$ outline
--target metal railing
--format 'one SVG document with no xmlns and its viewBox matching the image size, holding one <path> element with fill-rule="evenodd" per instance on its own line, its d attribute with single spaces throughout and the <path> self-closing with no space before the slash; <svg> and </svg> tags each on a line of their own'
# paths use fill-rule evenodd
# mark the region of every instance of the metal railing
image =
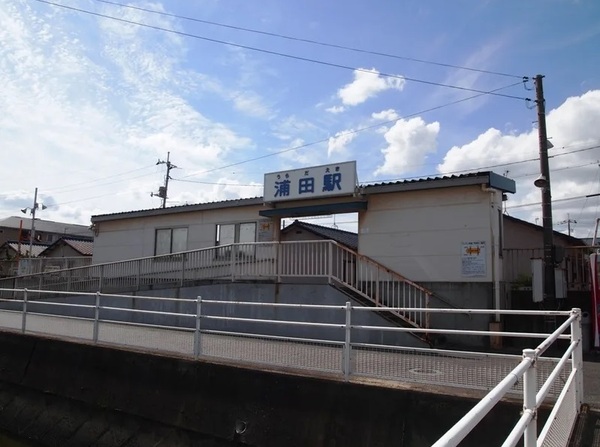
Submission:
<svg viewBox="0 0 600 447">
<path fill-rule="evenodd" d="M 600 246 L 583 246 L 579 247 L 557 247 L 560 251 L 560 263 L 556 266 L 564 271 L 568 290 L 575 290 L 582 291 L 589 290 L 590 284 L 589 254 L 599 250 Z M 503 281 L 510 283 L 515 287 L 530 287 L 532 274 L 531 259 L 543 259 L 543 248 L 537 249 L 507 249 L 503 250 Z"/>
<path fill-rule="evenodd" d="M 466 309 L 429 309 L 429 312 L 518 315 L 549 315 L 565 319 L 554 333 L 537 333 L 411 328 L 376 325 L 364 320 L 363 316 L 391 310 L 399 312 L 425 312 L 418 308 L 357 307 L 348 302 L 344 305 L 316 305 L 193 299 L 185 299 L 52 291 L 55 296 L 77 297 L 78 302 L 41 299 L 48 291 L 11 289 L 14 299 L 1 299 L 0 327 L 6 330 L 34 333 L 187 356 L 193 358 L 218 358 L 251 365 L 264 365 L 326 373 L 352 380 L 363 377 L 485 390 L 490 391 L 480 402 L 437 442 L 434 446 L 457 446 L 505 395 L 523 394 L 523 413 L 503 445 L 514 446 L 524 437 L 524 446 L 566 446 L 583 399 L 581 311 L 533 311 Z M 413 331 L 481 337 L 524 337 L 543 340 L 535 349 L 525 349 L 522 356 L 491 353 L 419 348 L 402 345 L 399 335 Z M 550 398 L 555 398 L 553 410 L 537 437 L 537 409 Z M 569 343 L 560 358 L 544 356 L 560 339 Z M 374 333 L 380 341 L 385 334 L 398 334 L 386 342 L 374 342 L 367 336 Z"/>
<path fill-rule="evenodd" d="M 83 292 L 125 292 L 142 290 L 146 288 L 179 287 L 205 280 L 279 280 L 298 277 L 323 278 L 357 298 L 376 306 L 395 308 L 429 308 L 432 292 L 383 266 L 375 261 L 333 241 L 293 241 L 286 242 L 244 243 L 213 247 L 167 255 L 135 259 L 10 278 L 0 279 L 0 287 Z M 414 311 L 400 312 L 391 309 L 390 312 L 411 327 L 429 327 L 429 314 Z"/>
</svg>

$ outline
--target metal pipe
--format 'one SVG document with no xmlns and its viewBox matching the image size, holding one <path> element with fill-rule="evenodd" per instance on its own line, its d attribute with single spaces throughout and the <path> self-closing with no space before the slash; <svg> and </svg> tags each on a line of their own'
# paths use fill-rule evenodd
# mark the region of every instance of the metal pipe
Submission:
<svg viewBox="0 0 600 447">
<path fill-rule="evenodd" d="M 454 447 L 458 445 L 518 381 L 530 366 L 532 360 L 528 358 L 524 358 L 517 366 L 476 405 L 433 445 L 432 447 Z"/>
<path fill-rule="evenodd" d="M 523 358 L 529 360 L 530 360 L 530 367 L 524 372 L 523 389 L 523 410 L 528 411 L 533 413 L 533 416 L 529 423 L 526 427 L 524 435 L 524 447 L 536 447 L 537 427 L 536 411 L 537 411 L 536 401 L 537 381 L 537 373 L 536 360 L 537 354 L 535 350 L 531 349 L 525 349 L 523 352 Z"/>
<path fill-rule="evenodd" d="M 345 338 L 343 358 L 344 359 L 343 368 L 344 375 L 346 382 L 349 378 L 351 373 L 351 329 L 352 331 L 351 319 L 352 305 L 350 301 L 347 300 L 345 310 Z"/>
<path fill-rule="evenodd" d="M 571 331 L 572 341 L 576 346 L 572 358 L 572 370 L 576 372 L 575 383 L 575 394 L 576 408 L 579 409 L 583 402 L 584 385 L 583 384 L 583 359 L 581 313 L 581 309 L 575 308 L 571 310 L 574 318 L 571 324 Z"/>
</svg>

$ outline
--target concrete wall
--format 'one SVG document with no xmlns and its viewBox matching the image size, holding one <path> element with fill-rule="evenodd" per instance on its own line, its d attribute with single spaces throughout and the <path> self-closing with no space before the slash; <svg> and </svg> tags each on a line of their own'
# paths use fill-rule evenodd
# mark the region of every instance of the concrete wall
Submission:
<svg viewBox="0 0 600 447">
<path fill-rule="evenodd" d="M 97 223 L 98 233 L 94 238 L 93 264 L 144 257 L 154 256 L 156 230 L 162 228 L 187 227 L 188 231 L 187 249 L 191 250 L 215 246 L 216 238 L 216 225 L 221 224 L 248 222 L 258 222 L 260 218 L 258 212 L 263 206 L 240 206 L 236 207 L 183 213 L 160 215 L 140 218 L 109 221 Z"/>
<path fill-rule="evenodd" d="M 174 298 L 195 299 L 199 296 L 213 300 L 300 304 L 317 304 L 344 307 L 347 300 L 353 301 L 347 295 L 329 285 L 319 284 L 224 283 L 182 288 L 143 291 L 138 295 Z M 222 305 L 203 303 L 202 315 L 275 320 L 345 324 L 345 311 L 341 309 L 320 309 L 279 307 Z M 344 341 L 345 334 L 342 328 L 311 327 L 276 324 L 212 320 L 202 320 L 202 329 L 329 340 Z M 102 297 L 100 306 L 196 315 L 196 302 L 162 301 L 136 298 L 134 294 L 131 298 L 111 297 Z M 195 319 L 188 317 L 138 313 L 101 309 L 100 319 L 191 328 L 195 327 Z M 352 333 L 352 342 L 383 344 L 411 347 L 428 347 L 427 343 L 408 333 L 384 331 L 356 331 Z M 93 309 L 68 308 L 30 302 L 28 306 L 28 312 L 36 312 L 93 318 Z M 352 317 L 353 324 L 362 325 L 392 327 L 397 326 L 380 313 L 370 312 L 353 312 Z M 94 296 L 52 298 L 53 302 L 93 305 L 95 301 Z M 2 308 L 20 309 L 20 303 L 2 303 Z"/>
<path fill-rule="evenodd" d="M 500 236 L 500 220 L 497 212 L 501 207 L 501 193 L 483 192 L 479 185 L 452 188 L 374 195 L 369 196 L 368 212 L 359 213 L 359 252 L 374 259 L 414 281 L 471 282 L 489 282 L 493 280 Z M 486 275 L 466 278 L 461 271 L 462 242 L 484 241 L 486 248 Z"/>
<path fill-rule="evenodd" d="M 138 445 L 168 445 L 172 447 L 199 445 L 210 447 L 233 446 L 274 447 L 389 446 L 423 447 L 431 445 L 469 410 L 476 404 L 476 399 L 449 396 L 407 387 L 379 387 L 315 378 L 311 378 L 166 357 L 0 332 L 3 354 L 0 358 L 0 430 L 26 435 L 41 446 L 96 445 L 115 447 Z M 519 418 L 521 403 L 499 402 L 460 446 L 500 445 Z M 538 413 L 540 427 L 548 412 L 543 410 Z"/>
</svg>

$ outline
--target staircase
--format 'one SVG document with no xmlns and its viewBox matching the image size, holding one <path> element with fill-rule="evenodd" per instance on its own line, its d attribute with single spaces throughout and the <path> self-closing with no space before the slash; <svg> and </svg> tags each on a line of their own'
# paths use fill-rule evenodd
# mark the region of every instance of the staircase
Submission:
<svg viewBox="0 0 600 447">
<path fill-rule="evenodd" d="M 333 241 L 316 241 L 273 242 L 229 245 L 190 251 L 175 254 L 129 260 L 17 277 L 0 279 L 0 288 L 23 288 L 43 290 L 89 292 L 99 291 L 117 293 L 130 292 L 147 289 L 157 289 L 188 286 L 208 281 L 266 280 L 279 282 L 284 279 L 321 278 L 349 296 L 365 305 L 382 307 L 409 308 L 416 309 L 406 311 L 386 310 L 381 313 L 392 322 L 406 327 L 429 328 L 429 314 L 417 309 L 428 309 L 433 292 L 413 282 L 373 260 Z M 0 297 L 5 297 L 4 292 L 0 291 Z"/>
</svg>

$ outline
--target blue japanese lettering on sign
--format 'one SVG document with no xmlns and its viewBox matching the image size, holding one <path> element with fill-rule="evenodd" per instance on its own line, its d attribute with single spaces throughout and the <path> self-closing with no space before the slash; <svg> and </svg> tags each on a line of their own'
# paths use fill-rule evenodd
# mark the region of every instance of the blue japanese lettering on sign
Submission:
<svg viewBox="0 0 600 447">
<path fill-rule="evenodd" d="M 335 191 L 336 187 L 338 191 L 341 190 L 342 173 L 338 171 L 341 169 L 337 166 L 335 169 L 336 172 L 332 173 L 331 172 L 330 168 L 326 168 L 326 173 L 323 178 L 323 187 L 322 191 Z"/>
<path fill-rule="evenodd" d="M 299 179 L 298 188 L 298 194 L 314 193 L 315 189 L 315 181 L 314 177 L 308 177 L 309 175 L 309 171 L 307 170 L 303 173 L 306 177 Z"/>
<path fill-rule="evenodd" d="M 281 181 L 275 181 L 275 185 L 274 186 L 276 190 L 274 196 L 274 197 L 278 197 L 278 196 L 282 197 L 291 195 L 290 194 L 290 186 L 291 182 L 289 179 L 289 174 L 285 174 L 285 179 L 281 180 L 281 176 L 279 173 L 276 178 Z"/>
</svg>

